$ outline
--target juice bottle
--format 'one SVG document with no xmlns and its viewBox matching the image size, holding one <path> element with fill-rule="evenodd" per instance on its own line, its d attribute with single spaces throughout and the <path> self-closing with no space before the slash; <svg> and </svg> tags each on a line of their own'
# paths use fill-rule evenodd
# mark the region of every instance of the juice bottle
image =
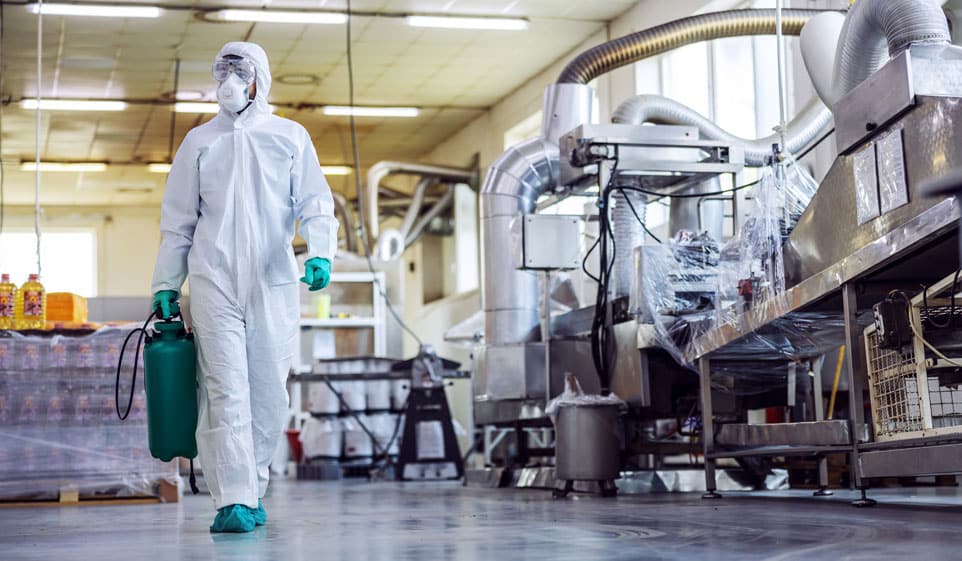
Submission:
<svg viewBox="0 0 962 561">
<path fill-rule="evenodd" d="M 46 325 L 46 293 L 44 287 L 39 281 L 39 276 L 32 273 L 17 293 L 15 313 L 15 326 L 17 330 L 32 329 L 44 329 Z"/>
<path fill-rule="evenodd" d="M 9 330 L 14 329 L 14 304 L 16 299 L 17 287 L 11 282 L 9 274 L 3 274 L 0 278 L 0 330 Z"/>
</svg>

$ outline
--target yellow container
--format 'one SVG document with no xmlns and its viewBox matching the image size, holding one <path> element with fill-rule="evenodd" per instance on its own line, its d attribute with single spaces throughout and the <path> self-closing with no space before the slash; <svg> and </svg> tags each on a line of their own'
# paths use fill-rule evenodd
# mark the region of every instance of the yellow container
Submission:
<svg viewBox="0 0 962 561">
<path fill-rule="evenodd" d="M 11 282 L 9 274 L 3 274 L 0 278 L 0 330 L 11 330 L 15 328 L 14 313 L 17 290 L 16 285 Z"/>
<path fill-rule="evenodd" d="M 83 323 L 88 322 L 88 311 L 87 300 L 83 297 L 72 293 L 60 292 L 58 293 L 48 293 L 46 303 L 46 318 L 48 322 Z"/>
<path fill-rule="evenodd" d="M 326 293 L 324 294 L 315 295 L 316 310 L 318 319 L 329 319 L 331 315 L 331 295 Z"/>
<path fill-rule="evenodd" d="M 15 312 L 15 328 L 19 330 L 36 329 L 46 329 L 46 292 L 37 275 L 32 274 L 17 292 Z"/>
</svg>

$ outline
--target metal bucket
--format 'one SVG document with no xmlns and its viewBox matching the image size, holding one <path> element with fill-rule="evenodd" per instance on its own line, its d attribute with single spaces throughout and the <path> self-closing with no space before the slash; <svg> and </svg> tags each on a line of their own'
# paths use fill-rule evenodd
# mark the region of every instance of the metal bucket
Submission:
<svg viewBox="0 0 962 561">
<path fill-rule="evenodd" d="M 621 419 L 621 404 L 563 404 L 559 407 L 556 423 L 556 479 L 570 481 L 600 481 L 617 479 L 620 474 L 621 452 L 623 440 L 623 427 Z"/>
</svg>

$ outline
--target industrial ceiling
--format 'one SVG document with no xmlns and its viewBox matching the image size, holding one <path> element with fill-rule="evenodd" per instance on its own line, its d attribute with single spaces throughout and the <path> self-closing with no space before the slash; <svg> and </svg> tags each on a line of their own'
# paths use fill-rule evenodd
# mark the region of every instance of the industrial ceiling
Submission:
<svg viewBox="0 0 962 561">
<path fill-rule="evenodd" d="M 318 105 L 348 103 L 345 25 L 225 22 L 211 22 L 204 12 L 227 7 L 262 8 L 261 2 L 168 1 L 160 18 L 148 19 L 44 15 L 41 97 L 127 100 L 127 109 L 119 112 L 44 111 L 41 116 L 41 160 L 110 162 L 106 171 L 94 173 L 43 173 L 43 204 L 133 205 L 154 204 L 160 200 L 165 174 L 147 173 L 145 162 L 168 162 L 173 114 L 173 149 L 190 129 L 211 116 L 171 112 L 175 79 L 180 99 L 212 100 L 215 85 L 210 74 L 212 58 L 226 41 L 247 40 L 262 44 L 270 58 L 274 82 L 269 101 L 279 105 L 278 113 L 302 123 L 312 133 L 322 164 L 351 163 L 348 118 L 322 115 Z M 357 119 L 362 166 L 384 159 L 414 159 L 426 153 L 632 5 L 631 0 L 355 0 L 353 10 L 363 13 L 352 21 L 357 106 L 413 106 L 421 109 L 416 118 L 361 118 Z M 33 203 L 34 173 L 19 170 L 21 161 L 35 158 L 35 112 L 21 107 L 20 100 L 37 96 L 37 17 L 24 4 L 3 4 L 2 143 L 7 205 Z M 405 14 L 467 15 L 528 18 L 528 28 L 520 31 L 416 28 L 406 24 Z M 344 10 L 344 1 L 270 3 L 270 9 Z M 349 183 L 334 179 L 331 184 L 343 190 Z"/>
</svg>

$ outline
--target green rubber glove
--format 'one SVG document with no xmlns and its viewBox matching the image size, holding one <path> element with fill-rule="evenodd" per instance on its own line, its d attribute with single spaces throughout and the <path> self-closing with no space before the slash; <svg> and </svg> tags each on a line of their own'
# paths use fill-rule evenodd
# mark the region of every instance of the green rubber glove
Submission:
<svg viewBox="0 0 962 561">
<path fill-rule="evenodd" d="M 331 272 L 331 264 L 328 259 L 315 257 L 306 261 L 305 266 L 305 275 L 300 280 L 310 286 L 309 291 L 317 291 L 323 289 L 329 284 Z"/>
<path fill-rule="evenodd" d="M 164 290 L 156 292 L 153 299 L 152 309 L 159 312 L 159 317 L 164 320 L 169 319 L 173 316 L 180 314 L 179 299 L 179 295 L 177 291 L 169 290 Z"/>
</svg>

